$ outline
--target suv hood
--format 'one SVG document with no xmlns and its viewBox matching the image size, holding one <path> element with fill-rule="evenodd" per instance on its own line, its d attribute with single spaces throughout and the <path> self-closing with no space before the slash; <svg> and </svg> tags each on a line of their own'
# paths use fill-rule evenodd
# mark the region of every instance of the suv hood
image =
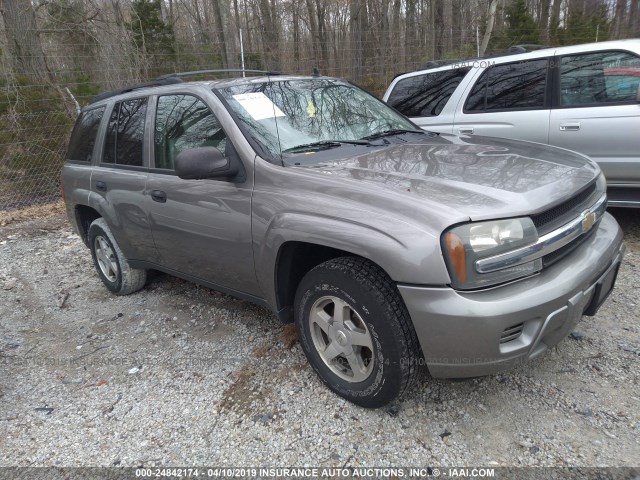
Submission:
<svg viewBox="0 0 640 480">
<path fill-rule="evenodd" d="M 567 150 L 536 143 L 485 137 L 459 137 L 442 135 L 422 143 L 398 144 L 338 161 L 330 161 L 303 168 L 352 181 L 368 183 L 375 187 L 417 197 L 425 203 L 452 213 L 461 214 L 475 220 L 532 214 L 541 211 L 570 197 L 594 180 L 600 173 L 599 167 L 585 156 Z"/>
</svg>

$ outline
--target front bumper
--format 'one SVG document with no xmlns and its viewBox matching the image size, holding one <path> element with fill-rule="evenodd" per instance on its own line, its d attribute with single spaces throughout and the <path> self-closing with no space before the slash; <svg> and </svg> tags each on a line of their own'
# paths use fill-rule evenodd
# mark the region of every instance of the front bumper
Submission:
<svg viewBox="0 0 640 480">
<path fill-rule="evenodd" d="M 447 288 L 430 288 L 402 285 L 398 287 L 412 319 L 428 367 L 432 376 L 454 378 L 479 376 L 499 372 L 536 357 L 555 345 L 571 332 L 583 314 L 594 314 L 598 303 L 604 300 L 612 285 L 625 249 L 622 240 L 622 231 L 613 217 L 606 212 L 593 235 L 566 257 L 530 278 L 495 288 L 473 292 L 462 292 Z"/>
</svg>

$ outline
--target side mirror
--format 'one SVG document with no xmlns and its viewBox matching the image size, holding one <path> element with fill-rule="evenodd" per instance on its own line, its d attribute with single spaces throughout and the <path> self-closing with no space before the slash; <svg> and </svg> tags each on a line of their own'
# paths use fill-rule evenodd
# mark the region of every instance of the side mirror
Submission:
<svg viewBox="0 0 640 480">
<path fill-rule="evenodd" d="M 233 156 L 226 158 L 216 147 L 201 147 L 182 151 L 178 154 L 175 160 L 175 171 L 179 178 L 188 179 L 232 178 L 238 174 L 240 169 L 238 164 L 238 160 Z"/>
<path fill-rule="evenodd" d="M 636 100 L 639 104 L 640 102 L 640 82 L 638 85 L 638 89 L 636 97 Z"/>
</svg>

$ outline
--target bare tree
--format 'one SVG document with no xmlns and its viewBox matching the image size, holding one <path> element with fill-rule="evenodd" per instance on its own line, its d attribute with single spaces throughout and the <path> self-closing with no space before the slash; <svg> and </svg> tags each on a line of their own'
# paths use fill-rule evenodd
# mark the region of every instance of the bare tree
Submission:
<svg viewBox="0 0 640 480">
<path fill-rule="evenodd" d="M 617 0 L 613 19 L 612 24 L 610 36 L 613 39 L 617 39 L 621 38 L 624 33 L 625 27 L 626 26 L 625 17 L 627 1 L 625 0 Z"/>
<path fill-rule="evenodd" d="M 350 12 L 350 39 L 351 61 L 351 76 L 356 80 L 362 79 L 363 74 L 363 33 L 365 22 L 366 11 L 365 2 L 362 0 L 350 0 L 349 4 Z"/>
<path fill-rule="evenodd" d="M 561 8 L 562 4 L 562 0 L 553 0 L 553 4 L 551 10 L 551 14 L 549 24 L 549 29 L 550 35 L 548 36 L 556 41 L 557 31 L 559 27 Z"/>
<path fill-rule="evenodd" d="M 480 46 L 480 56 L 484 55 L 487 49 L 493 30 L 495 22 L 497 5 L 499 0 L 491 0 L 491 2 L 488 9 L 486 26 L 481 45 Z"/>
<path fill-rule="evenodd" d="M 222 53 L 223 68 L 230 68 L 232 65 L 231 55 L 229 49 L 229 43 L 227 38 L 226 25 L 224 18 L 223 12 L 228 10 L 228 5 L 221 6 L 224 0 L 211 0 L 215 19 L 219 47 Z"/>
<path fill-rule="evenodd" d="M 412 64 L 415 56 L 418 43 L 418 30 L 417 26 L 418 24 L 416 0 L 406 0 L 406 22 L 405 47 L 407 62 L 407 66 Z"/>
<path fill-rule="evenodd" d="M 545 43 L 549 41 L 550 36 L 549 25 L 551 2 L 551 0 L 540 0 L 540 6 L 539 10 L 538 23 L 541 33 L 542 39 Z"/>
<path fill-rule="evenodd" d="M 30 0 L 4 0 L 1 4 L 1 11 L 4 21 L 8 50 L 15 75 L 37 82 L 43 82 L 49 79 L 48 70 L 37 27 L 35 14 Z"/>
<path fill-rule="evenodd" d="M 626 28 L 629 36 L 634 37 L 640 36 L 640 0 L 631 0 L 630 5 L 629 14 L 627 18 L 627 23 Z"/>
</svg>

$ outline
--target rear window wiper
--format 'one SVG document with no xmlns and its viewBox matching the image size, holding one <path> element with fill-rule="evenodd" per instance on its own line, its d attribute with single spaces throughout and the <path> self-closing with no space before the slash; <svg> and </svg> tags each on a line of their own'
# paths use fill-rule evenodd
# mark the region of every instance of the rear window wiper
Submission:
<svg viewBox="0 0 640 480">
<path fill-rule="evenodd" d="M 380 132 L 369 135 L 362 138 L 364 140 L 370 140 L 384 137 L 391 136 L 399 135 L 408 133 L 423 134 L 427 133 L 423 130 L 399 129 L 392 129 Z"/>
<path fill-rule="evenodd" d="M 370 143 L 364 139 L 359 140 L 325 140 L 299 145 L 283 150 L 283 153 L 292 153 L 316 150 L 322 150 L 334 148 L 338 147 L 344 144 L 363 145 L 369 145 Z"/>
</svg>

